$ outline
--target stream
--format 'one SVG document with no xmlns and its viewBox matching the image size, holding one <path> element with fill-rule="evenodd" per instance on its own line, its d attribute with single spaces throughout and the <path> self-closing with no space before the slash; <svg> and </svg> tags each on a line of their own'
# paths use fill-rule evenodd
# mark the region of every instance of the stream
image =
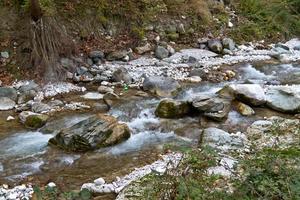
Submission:
<svg viewBox="0 0 300 200">
<path fill-rule="evenodd" d="M 92 112 L 78 112 L 59 114 L 44 127 L 36 131 L 27 130 L 19 127 L 15 129 L 14 124 L 9 122 L 1 125 L 0 136 L 0 184 L 7 183 L 13 185 L 30 182 L 44 185 L 51 181 L 55 182 L 60 188 L 68 190 L 79 189 L 82 184 L 101 177 L 108 181 L 113 181 L 115 177 L 127 174 L 135 168 L 152 162 L 158 159 L 160 154 L 164 153 L 166 144 L 183 146 L 196 145 L 203 129 L 209 127 L 217 127 L 229 132 L 245 131 L 247 127 L 256 120 L 277 115 L 292 119 L 293 115 L 282 114 L 263 107 L 254 108 L 256 115 L 247 117 L 241 115 L 233 108 L 230 113 L 227 120 L 223 122 L 215 122 L 202 117 L 189 117 L 173 120 L 156 118 L 153 112 L 161 99 L 146 97 L 141 100 L 129 99 L 123 103 L 112 107 L 109 113 L 128 125 L 132 132 L 132 136 L 126 141 L 118 145 L 83 154 L 77 153 L 70 153 L 48 146 L 48 140 L 54 136 L 57 130 L 71 126 L 93 114 Z M 231 83 L 258 83 L 266 85 L 289 84 L 300 84 L 300 64 L 279 64 L 259 63 L 247 64 L 238 64 L 232 67 L 237 73 L 237 78 Z M 180 99 L 188 99 L 199 93 L 214 93 L 230 82 L 215 83 L 207 82 L 186 85 L 182 92 L 175 98 Z"/>
</svg>

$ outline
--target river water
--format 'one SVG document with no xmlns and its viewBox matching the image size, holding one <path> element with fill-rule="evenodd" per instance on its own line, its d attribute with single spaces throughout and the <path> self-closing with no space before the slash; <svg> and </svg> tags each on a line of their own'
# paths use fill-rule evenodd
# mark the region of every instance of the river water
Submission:
<svg viewBox="0 0 300 200">
<path fill-rule="evenodd" d="M 93 180 L 99 177 L 103 177 L 110 182 L 117 176 L 125 175 L 135 168 L 148 164 L 159 158 L 159 155 L 165 152 L 165 147 L 167 144 L 176 145 L 195 145 L 200 137 L 202 128 L 214 126 L 230 132 L 245 131 L 246 127 L 255 120 L 276 115 L 282 115 L 286 117 L 292 117 L 292 116 L 281 114 L 265 108 L 255 108 L 256 115 L 249 117 L 242 116 L 234 109 L 230 112 L 227 120 L 223 122 L 214 122 L 201 117 L 189 117 L 173 120 L 155 118 L 154 111 L 160 100 L 161 99 L 149 97 L 137 100 L 132 99 L 115 106 L 108 113 L 116 117 L 121 121 L 127 123 L 132 132 L 132 136 L 126 141 L 118 145 L 82 154 L 64 152 L 47 145 L 49 139 L 55 135 L 56 131 L 62 128 L 69 127 L 93 114 L 84 112 L 65 113 L 58 115 L 43 128 L 37 131 L 32 131 L 26 130 L 15 123 L 0 123 L 0 183 L 18 184 L 24 182 L 30 182 L 43 185 L 51 181 L 54 182 L 64 189 L 79 189 L 82 184 Z M 231 83 L 239 82 L 243 83 L 247 82 L 258 83 L 262 83 L 267 85 L 282 84 L 300 84 L 300 64 L 268 64 L 260 63 L 255 65 L 247 64 L 240 64 L 233 67 L 239 77 Z M 215 83 L 202 82 L 202 83 L 186 86 L 184 90 L 178 95 L 177 99 L 188 99 L 199 93 L 212 93 L 217 91 L 229 82 Z"/>
</svg>

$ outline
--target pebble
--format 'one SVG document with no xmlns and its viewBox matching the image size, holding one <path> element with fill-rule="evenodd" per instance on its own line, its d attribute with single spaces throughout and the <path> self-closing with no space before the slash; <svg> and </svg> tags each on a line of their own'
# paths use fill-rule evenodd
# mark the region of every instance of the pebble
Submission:
<svg viewBox="0 0 300 200">
<path fill-rule="evenodd" d="M 46 185 L 51 188 L 57 187 L 55 186 L 57 185 L 53 182 L 51 182 Z"/>
<path fill-rule="evenodd" d="M 15 119 L 14 117 L 10 116 L 8 116 L 7 119 L 7 121 L 11 121 Z"/>
</svg>

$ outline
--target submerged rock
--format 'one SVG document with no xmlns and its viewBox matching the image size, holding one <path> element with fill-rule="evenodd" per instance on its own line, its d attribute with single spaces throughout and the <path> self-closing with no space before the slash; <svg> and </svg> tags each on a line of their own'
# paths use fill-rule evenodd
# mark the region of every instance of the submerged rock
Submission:
<svg viewBox="0 0 300 200">
<path fill-rule="evenodd" d="M 189 103 L 182 101 L 178 101 L 171 99 L 165 99 L 161 101 L 156 109 L 155 114 L 157 117 L 164 118 L 178 118 L 183 117 L 187 115 L 191 112 L 191 107 Z"/>
<path fill-rule="evenodd" d="M 68 151 L 83 152 L 96 149 L 103 147 L 111 146 L 122 142 L 130 137 L 130 131 L 127 125 L 122 123 L 119 123 L 116 118 L 108 115 L 103 115 L 99 114 L 90 117 L 68 128 L 62 130 L 53 138 L 49 140 L 49 144 L 57 146 L 63 149 Z"/>
<path fill-rule="evenodd" d="M 293 86 L 275 86 L 269 87 L 266 93 L 267 99 L 267 106 L 268 106 L 273 109 L 281 112 L 294 113 L 300 113 L 300 87 L 299 85 L 295 85 Z"/>
<path fill-rule="evenodd" d="M 179 83 L 175 80 L 171 78 L 167 77 L 156 76 L 152 76 L 150 77 L 146 77 L 143 83 L 143 90 L 148 91 L 149 91 L 152 93 L 161 97 L 171 97 L 176 95 L 179 91 L 181 87 Z"/>
</svg>

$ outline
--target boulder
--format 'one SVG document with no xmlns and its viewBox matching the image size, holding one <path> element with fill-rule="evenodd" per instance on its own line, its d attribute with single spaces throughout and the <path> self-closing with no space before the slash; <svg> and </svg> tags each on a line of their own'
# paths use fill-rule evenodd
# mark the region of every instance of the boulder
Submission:
<svg viewBox="0 0 300 200">
<path fill-rule="evenodd" d="M 223 46 L 220 40 L 216 39 L 212 39 L 214 40 L 209 40 L 208 43 L 208 48 L 212 51 L 216 53 L 221 54 L 223 49 Z"/>
<path fill-rule="evenodd" d="M 14 88 L 6 87 L 0 87 L 0 97 L 5 97 L 9 98 L 14 101 L 18 100 L 17 99 L 17 92 Z"/>
<path fill-rule="evenodd" d="M 229 112 L 231 108 L 231 100 L 229 99 L 224 99 L 214 95 L 214 94 L 209 95 L 205 94 L 201 94 L 191 100 L 193 108 L 202 113 L 207 117 L 214 120 L 218 121 L 222 121 L 223 119 L 227 118 Z"/>
<path fill-rule="evenodd" d="M 228 85 L 218 92 L 220 96 L 227 97 L 235 98 L 247 104 L 250 104 L 254 106 L 258 106 L 262 105 L 266 103 L 266 98 L 264 90 L 260 85 L 256 84 L 231 84 L 233 85 Z"/>
<path fill-rule="evenodd" d="M 174 96 L 178 93 L 181 88 L 180 84 L 175 80 L 169 77 L 153 76 L 149 76 L 151 77 L 146 77 L 143 83 L 143 90 L 145 91 L 149 91 L 152 93 L 161 97 L 170 97 Z"/>
<path fill-rule="evenodd" d="M 300 85 L 295 85 L 293 86 L 272 86 L 268 88 L 266 93 L 267 99 L 267 106 L 273 109 L 281 112 L 292 113 L 300 113 Z"/>
<path fill-rule="evenodd" d="M 62 130 L 53 138 L 49 140 L 49 144 L 57 146 L 67 151 L 84 152 L 91 150 L 97 149 L 103 147 L 111 146 L 122 142 L 126 140 L 130 137 L 130 131 L 127 125 L 122 123 L 119 123 L 116 118 L 108 115 L 103 115 L 99 114 L 90 117 L 70 127 Z"/>
<path fill-rule="evenodd" d="M 113 81 L 118 82 L 123 82 L 127 84 L 133 83 L 132 82 L 132 78 L 131 76 L 125 68 L 122 67 L 120 68 L 113 72 L 113 73 L 112 77 Z"/>
<path fill-rule="evenodd" d="M 168 58 L 166 58 L 163 60 L 169 62 L 173 63 L 190 62 L 191 62 L 191 60 L 197 61 L 207 57 L 216 57 L 217 55 L 217 54 L 211 51 L 203 49 L 183 49 L 181 50 Z"/>
<path fill-rule="evenodd" d="M 155 50 L 155 54 L 156 58 L 161 59 L 167 58 L 169 55 L 169 51 L 165 48 L 161 46 L 157 46 Z"/>
<path fill-rule="evenodd" d="M 187 115 L 191 112 L 191 107 L 189 103 L 184 101 L 178 101 L 171 99 L 165 99 L 161 101 L 155 111 L 155 115 L 158 117 L 163 118 L 179 118 L 183 117 Z"/>
<path fill-rule="evenodd" d="M 36 113 L 28 111 L 24 111 L 19 114 L 19 118 L 20 120 L 27 128 L 36 129 L 40 128 L 45 125 L 49 117 L 47 115 L 41 114 Z"/>
<path fill-rule="evenodd" d="M 13 109 L 15 107 L 16 103 L 12 100 L 10 98 L 4 97 L 0 97 L 0 111 L 4 111 Z"/>
<path fill-rule="evenodd" d="M 249 106 L 243 103 L 239 102 L 237 104 L 237 110 L 241 115 L 246 116 L 250 116 L 255 114 L 255 111 Z"/>
<path fill-rule="evenodd" d="M 100 61 L 98 60 L 103 60 L 104 58 L 104 53 L 101 51 L 91 51 L 89 54 L 89 58 L 91 58 L 92 59 L 94 63 Z"/>
<path fill-rule="evenodd" d="M 233 134 L 229 134 L 229 133 L 217 128 L 212 127 L 203 130 L 202 135 L 201 144 L 205 146 L 206 145 L 211 146 L 211 147 L 222 151 L 226 151 L 236 149 L 242 148 L 244 146 L 244 142 L 242 138 L 238 135 Z"/>
<path fill-rule="evenodd" d="M 224 48 L 229 50 L 232 51 L 235 49 L 235 45 L 234 41 L 230 38 L 224 38 L 222 41 L 223 46 Z"/>
<path fill-rule="evenodd" d="M 28 91 L 22 92 L 18 98 L 18 99 L 17 103 L 20 104 L 22 104 L 34 99 L 35 96 L 36 98 L 37 92 L 34 90 L 30 90 Z"/>
</svg>

